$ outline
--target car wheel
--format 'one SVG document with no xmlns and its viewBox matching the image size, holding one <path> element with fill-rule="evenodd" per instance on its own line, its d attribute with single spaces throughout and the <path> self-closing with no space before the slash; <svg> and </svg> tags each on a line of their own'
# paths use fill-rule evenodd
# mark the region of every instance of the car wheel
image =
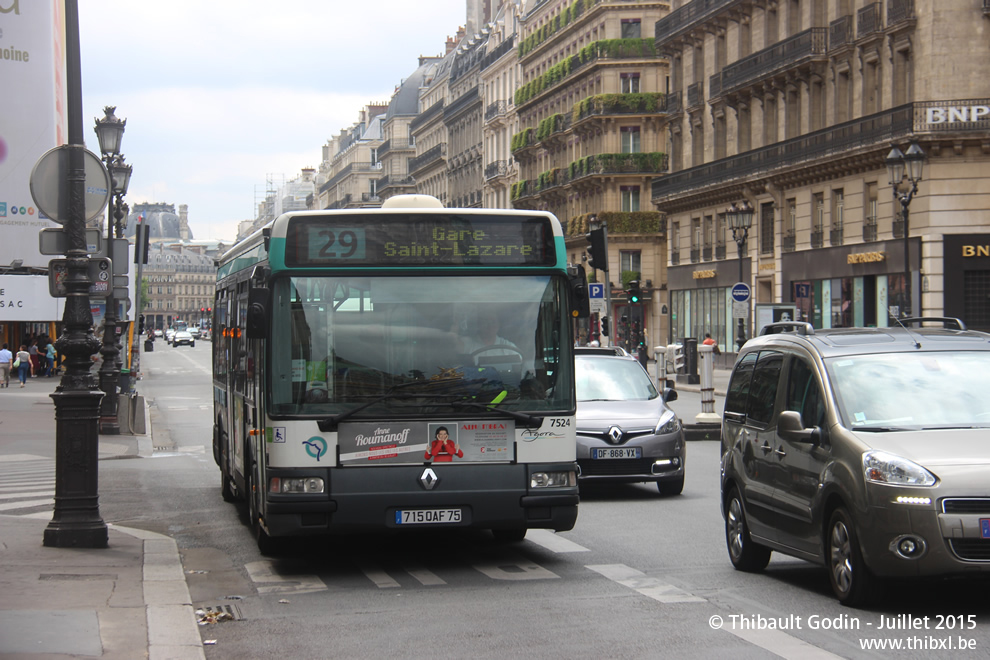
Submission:
<svg viewBox="0 0 990 660">
<path fill-rule="evenodd" d="M 191 342 L 190 344 L 190 348 L 193 348 L 195 346 L 195 342 Z"/>
<path fill-rule="evenodd" d="M 527 531 L 525 527 L 520 529 L 492 529 L 491 531 L 496 542 L 501 543 L 513 543 L 522 541 L 525 538 Z"/>
<path fill-rule="evenodd" d="M 733 488 L 730 492 L 727 499 L 725 521 L 725 533 L 727 547 L 731 562 L 736 569 L 749 572 L 758 572 L 763 570 L 769 562 L 771 555 L 771 550 L 752 541 L 749 533 L 741 500 L 737 489 Z"/>
<path fill-rule="evenodd" d="M 869 602 L 878 592 L 879 583 L 869 570 L 862 556 L 857 532 L 847 511 L 840 507 L 833 512 L 829 522 L 827 544 L 828 552 L 827 556 L 830 582 L 835 595 L 843 605 L 858 606 Z"/>
<path fill-rule="evenodd" d="M 672 496 L 681 494 L 683 489 L 684 481 L 684 476 L 682 475 L 675 479 L 671 479 L 661 480 L 657 482 L 658 491 L 661 495 Z"/>
</svg>

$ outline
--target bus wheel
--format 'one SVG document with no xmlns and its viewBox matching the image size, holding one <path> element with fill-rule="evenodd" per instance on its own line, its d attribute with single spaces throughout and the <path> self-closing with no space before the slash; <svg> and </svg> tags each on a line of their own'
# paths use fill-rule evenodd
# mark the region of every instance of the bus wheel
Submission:
<svg viewBox="0 0 990 660">
<path fill-rule="evenodd" d="M 224 466 L 220 466 L 221 480 L 221 493 L 223 501 L 228 502 L 234 502 L 238 499 L 232 488 L 232 481 Z"/>
<path fill-rule="evenodd" d="M 525 537 L 527 532 L 527 528 L 520 528 L 516 529 L 492 529 L 491 531 L 496 542 L 501 543 L 513 543 L 522 541 Z"/>
</svg>

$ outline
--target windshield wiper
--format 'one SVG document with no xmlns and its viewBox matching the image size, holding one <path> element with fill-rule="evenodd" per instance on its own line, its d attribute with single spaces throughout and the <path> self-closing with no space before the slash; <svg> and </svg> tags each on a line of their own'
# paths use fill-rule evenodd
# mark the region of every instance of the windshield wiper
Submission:
<svg viewBox="0 0 990 660">
<path fill-rule="evenodd" d="M 855 426 L 850 429 L 854 431 L 877 432 L 899 432 L 916 430 L 915 428 L 909 427 L 885 426 Z"/>
<path fill-rule="evenodd" d="M 460 407 L 470 407 L 490 411 L 495 411 L 509 416 L 516 420 L 522 422 L 526 428 L 539 428 L 542 424 L 545 417 L 506 409 L 496 408 L 499 403 L 484 403 L 473 401 L 460 400 L 451 402 L 451 406 L 455 408 Z"/>
<path fill-rule="evenodd" d="M 482 378 L 478 379 L 453 381 L 449 383 L 439 391 L 434 391 L 412 394 L 399 390 L 419 385 L 430 385 L 436 388 L 436 381 L 414 381 L 394 386 L 381 395 L 355 407 L 327 418 L 318 420 L 318 426 L 321 431 L 328 432 L 336 432 L 340 423 L 355 414 L 370 407 L 387 400 L 414 399 L 430 398 L 440 400 L 444 400 L 454 397 L 469 396 L 466 394 L 453 392 L 452 390 L 486 383 L 487 379 Z M 541 423 L 543 418 L 539 418 Z M 527 415 L 526 420 L 530 419 Z"/>
</svg>

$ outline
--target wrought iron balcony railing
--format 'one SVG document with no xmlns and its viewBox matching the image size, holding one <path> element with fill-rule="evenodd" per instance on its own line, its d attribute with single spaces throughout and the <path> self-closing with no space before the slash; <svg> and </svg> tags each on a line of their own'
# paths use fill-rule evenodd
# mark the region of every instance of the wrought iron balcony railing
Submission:
<svg viewBox="0 0 990 660">
<path fill-rule="evenodd" d="M 722 89 L 724 94 L 756 82 L 765 77 L 783 70 L 790 70 L 816 57 L 825 56 L 827 49 L 828 28 L 810 28 L 758 52 L 737 61 L 725 67 L 722 72 Z"/>
<path fill-rule="evenodd" d="M 852 16 L 846 15 L 838 18 L 832 21 L 829 26 L 829 48 L 834 49 L 842 45 L 851 44 L 854 40 Z"/>
<path fill-rule="evenodd" d="M 782 252 L 792 252 L 796 250 L 796 236 L 794 230 L 788 230 L 783 233 L 782 240 Z"/>
<path fill-rule="evenodd" d="M 812 230 L 810 238 L 811 248 L 819 248 L 823 247 L 824 231 L 821 229 L 815 229 L 817 230 Z"/>
<path fill-rule="evenodd" d="M 840 224 L 836 225 L 834 223 L 830 231 L 830 244 L 833 246 L 839 246 L 843 245 L 844 231 L 843 226 Z"/>
<path fill-rule="evenodd" d="M 887 15 L 887 26 L 890 27 L 907 20 L 916 18 L 914 10 L 914 0 L 888 0 Z"/>
<path fill-rule="evenodd" d="M 446 147 L 446 143 L 440 143 L 431 148 L 419 156 L 410 159 L 408 165 L 409 170 L 411 173 L 421 169 L 444 157 Z"/>
<path fill-rule="evenodd" d="M 861 39 L 869 35 L 878 33 L 882 31 L 881 2 L 873 2 L 861 8 L 857 13 L 857 38 Z"/>
</svg>

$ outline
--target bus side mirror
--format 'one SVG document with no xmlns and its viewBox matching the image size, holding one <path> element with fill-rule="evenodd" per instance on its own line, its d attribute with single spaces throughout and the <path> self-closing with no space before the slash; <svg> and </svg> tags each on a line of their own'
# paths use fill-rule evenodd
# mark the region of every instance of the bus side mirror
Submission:
<svg viewBox="0 0 990 660">
<path fill-rule="evenodd" d="M 248 294 L 248 304 L 246 324 L 246 334 L 248 339 L 263 339 L 268 337 L 268 325 L 271 294 L 270 289 L 264 288 L 250 288 Z"/>
</svg>

